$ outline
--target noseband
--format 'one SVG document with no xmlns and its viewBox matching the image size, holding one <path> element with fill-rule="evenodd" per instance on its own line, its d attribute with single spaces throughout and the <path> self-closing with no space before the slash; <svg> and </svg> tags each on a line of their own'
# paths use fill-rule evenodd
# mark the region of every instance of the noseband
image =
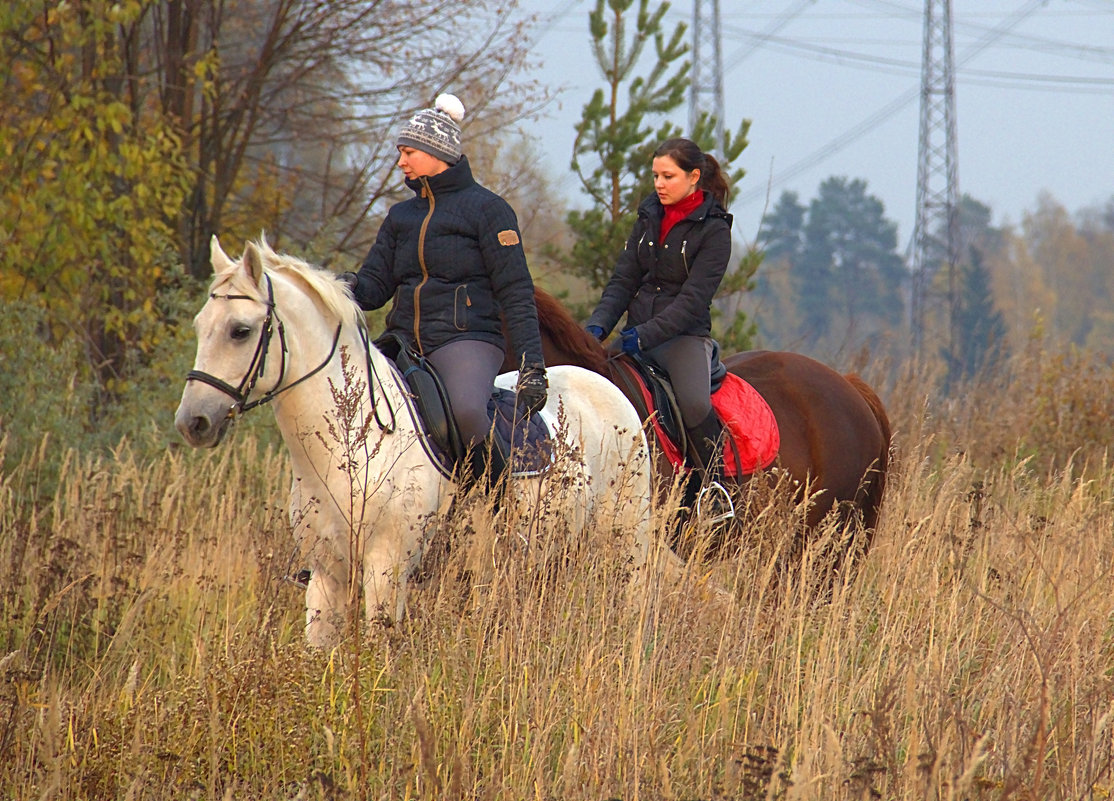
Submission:
<svg viewBox="0 0 1114 801">
<path fill-rule="evenodd" d="M 270 276 L 265 275 L 267 286 L 267 300 L 263 301 L 248 295 L 210 293 L 210 298 L 225 300 L 250 300 L 262 303 L 268 308 L 254 355 L 246 374 L 236 387 L 209 373 L 198 370 L 189 370 L 186 381 L 199 381 L 222 391 L 234 400 L 228 411 L 227 417 L 232 418 L 251 409 L 269 402 L 279 395 L 311 377 L 324 368 L 331 360 L 336 351 L 342 326 L 338 323 L 330 351 L 323 361 L 308 373 L 290 384 L 283 386 L 285 376 L 287 347 L 283 323 L 276 314 L 272 282 Z M 276 323 L 281 347 L 280 354 L 281 362 L 278 380 L 273 388 L 254 401 L 247 401 L 264 371 L 266 364 L 266 358 Z"/>
</svg>

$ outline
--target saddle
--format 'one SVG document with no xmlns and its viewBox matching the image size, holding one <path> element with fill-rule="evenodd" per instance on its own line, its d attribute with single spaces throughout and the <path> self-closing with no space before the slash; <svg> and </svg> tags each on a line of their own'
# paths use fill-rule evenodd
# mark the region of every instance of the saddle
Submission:
<svg viewBox="0 0 1114 801">
<path fill-rule="evenodd" d="M 630 391 L 627 397 L 644 397 L 647 407 L 639 410 L 645 420 L 654 415 L 655 427 L 659 427 L 681 454 L 688 451 L 688 437 L 670 379 L 664 370 L 640 355 L 623 354 L 619 361 L 628 369 L 619 373 Z M 711 392 L 713 396 L 719 390 L 727 374 L 726 366 L 719 359 L 719 344 L 713 341 L 711 360 Z"/>
<path fill-rule="evenodd" d="M 375 346 L 395 363 L 410 392 L 420 428 L 431 446 L 426 449 L 447 476 L 466 462 L 467 450 L 452 411 L 450 398 L 432 363 L 396 334 L 386 333 L 374 342 Z M 518 475 L 535 475 L 547 469 L 553 458 L 551 426 L 541 412 L 524 421 L 515 414 L 515 394 L 513 386 L 501 386 L 497 383 L 488 402 L 488 413 L 492 420 L 491 447 L 498 448 L 504 464 L 513 457 L 513 474 Z"/>
<path fill-rule="evenodd" d="M 765 400 L 749 383 L 729 372 L 720 360 L 718 343 L 714 343 L 712 355 L 711 390 L 712 405 L 725 428 L 723 463 L 725 475 L 741 477 L 772 465 L 780 447 L 780 436 L 775 417 Z M 624 354 L 616 359 L 616 378 L 626 385 L 628 397 L 642 400 L 636 406 L 643 419 L 650 421 L 664 454 L 678 470 L 699 461 L 684 456 L 691 448 L 669 376 L 660 368 L 642 357 Z"/>
</svg>

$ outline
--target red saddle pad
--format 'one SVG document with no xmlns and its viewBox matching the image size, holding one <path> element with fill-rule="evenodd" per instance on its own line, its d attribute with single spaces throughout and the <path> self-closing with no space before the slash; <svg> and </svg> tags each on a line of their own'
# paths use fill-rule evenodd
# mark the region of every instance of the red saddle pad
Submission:
<svg viewBox="0 0 1114 801">
<path fill-rule="evenodd" d="M 773 463 L 780 449 L 780 434 L 774 414 L 765 400 L 748 382 L 729 372 L 719 388 L 711 397 L 713 407 L 723 422 L 727 432 L 723 458 L 725 476 L 738 477 L 740 465 L 743 476 L 748 475 Z M 654 412 L 651 395 L 639 379 L 639 384 L 647 407 L 651 412 L 652 425 L 663 451 L 672 464 L 678 468 L 683 467 L 684 459 L 677 446 L 666 434 Z"/>
</svg>

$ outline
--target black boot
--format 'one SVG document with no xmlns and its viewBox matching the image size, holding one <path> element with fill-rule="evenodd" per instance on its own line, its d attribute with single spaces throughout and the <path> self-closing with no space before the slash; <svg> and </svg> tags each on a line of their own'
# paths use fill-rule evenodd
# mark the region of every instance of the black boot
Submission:
<svg viewBox="0 0 1114 801">
<path fill-rule="evenodd" d="M 718 523 L 731 519 L 736 515 L 730 495 L 723 483 L 724 476 L 720 448 L 724 427 L 713 409 L 704 420 L 694 427 L 687 429 L 690 440 L 691 448 L 700 463 L 696 467 L 702 476 L 702 486 L 696 497 L 695 507 L 696 515 L 711 523 Z"/>
<path fill-rule="evenodd" d="M 458 495 L 477 487 L 485 494 L 490 494 L 493 488 L 498 488 L 504 475 L 507 471 L 508 459 L 504 451 L 504 447 L 497 436 L 491 435 L 481 443 L 470 447 L 465 462 L 458 467 L 460 480 L 458 484 Z"/>
</svg>

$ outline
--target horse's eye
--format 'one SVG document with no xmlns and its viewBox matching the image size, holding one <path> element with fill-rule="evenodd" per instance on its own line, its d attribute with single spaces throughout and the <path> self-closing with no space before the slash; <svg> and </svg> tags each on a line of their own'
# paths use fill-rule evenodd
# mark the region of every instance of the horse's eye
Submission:
<svg viewBox="0 0 1114 801">
<path fill-rule="evenodd" d="M 241 341 L 247 339 L 251 333 L 252 330 L 250 326 L 244 325 L 243 324 L 234 326 L 231 332 L 231 338 L 236 341 Z"/>
</svg>

